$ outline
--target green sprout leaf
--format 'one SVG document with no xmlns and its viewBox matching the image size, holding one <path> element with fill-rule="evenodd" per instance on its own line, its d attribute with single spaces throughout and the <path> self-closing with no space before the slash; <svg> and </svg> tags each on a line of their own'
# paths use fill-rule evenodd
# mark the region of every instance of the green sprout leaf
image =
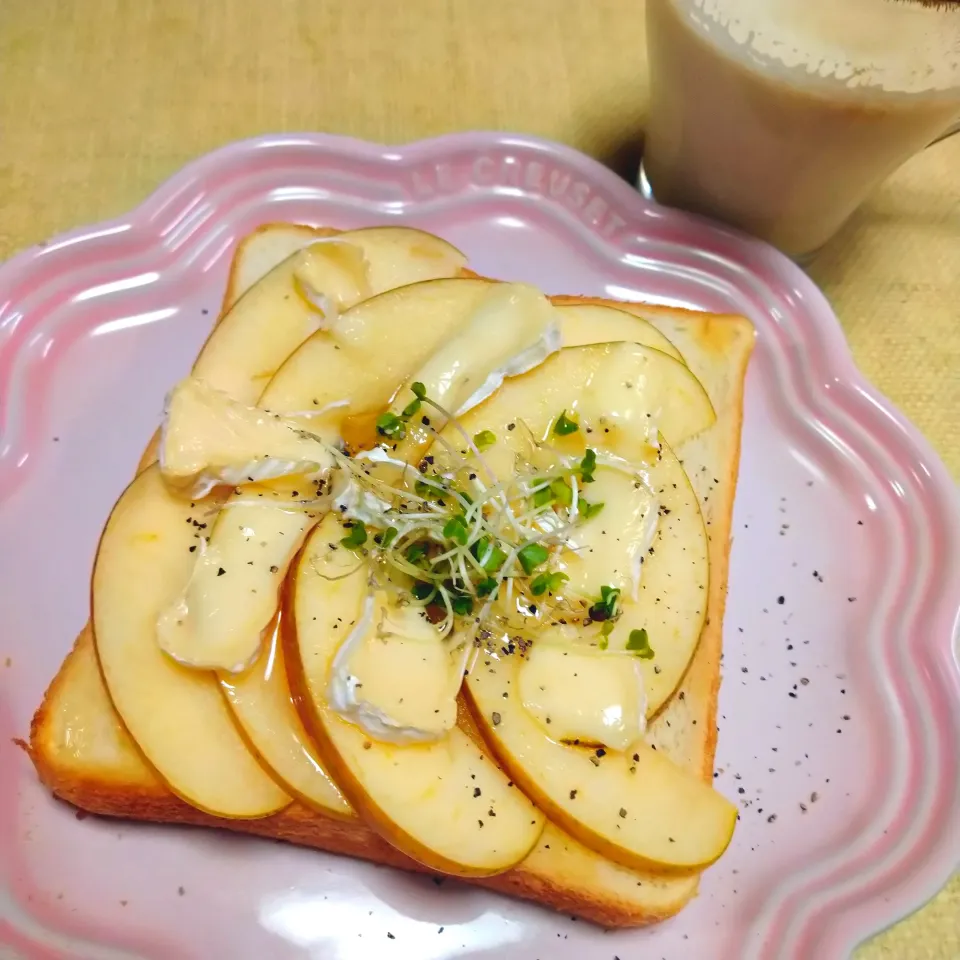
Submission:
<svg viewBox="0 0 960 960">
<path fill-rule="evenodd" d="M 552 573 L 544 573 L 537 576 L 531 583 L 531 593 L 535 596 L 540 596 L 546 593 L 556 593 L 562 588 L 563 584 L 569 580 L 568 576 L 561 572 L 556 572 Z"/>
<path fill-rule="evenodd" d="M 411 592 L 415 599 L 423 601 L 429 599 L 435 592 L 435 587 L 428 583 L 417 581 L 412 585 Z"/>
<path fill-rule="evenodd" d="M 497 580 L 491 577 L 489 577 L 475 584 L 475 588 L 478 598 L 485 598 L 494 592 L 497 588 L 498 584 Z"/>
<path fill-rule="evenodd" d="M 473 440 L 478 450 L 482 452 L 492 446 L 496 443 L 496 435 L 491 431 L 487 430 L 483 430 L 474 435 Z"/>
<path fill-rule="evenodd" d="M 390 526 L 392 527 L 387 528 L 381 536 L 380 543 L 381 548 L 385 550 L 389 548 L 396 538 L 398 534 L 397 528 Z"/>
<path fill-rule="evenodd" d="M 554 501 L 555 495 L 550 486 L 546 486 L 538 490 L 533 495 L 533 501 L 534 507 L 540 507 L 548 504 Z"/>
<path fill-rule="evenodd" d="M 470 550 L 474 557 L 488 573 L 493 572 L 500 568 L 508 556 L 501 548 L 491 542 L 488 537 L 481 537 L 471 545 Z"/>
<path fill-rule="evenodd" d="M 353 521 L 348 534 L 340 540 L 341 544 L 351 549 L 361 547 L 367 542 L 367 532 L 364 523 L 360 521 Z"/>
<path fill-rule="evenodd" d="M 408 547 L 405 554 L 406 560 L 412 564 L 417 564 L 426 556 L 427 548 L 427 544 L 422 542 L 415 542 Z"/>
<path fill-rule="evenodd" d="M 560 436 L 567 436 L 579 431 L 579 426 L 577 422 L 571 419 L 566 416 L 566 411 L 563 411 L 554 423 L 553 430 L 554 434 Z"/>
<path fill-rule="evenodd" d="M 562 478 L 552 481 L 550 489 L 557 503 L 565 507 L 570 507 L 572 504 L 572 489 Z"/>
<path fill-rule="evenodd" d="M 594 481 L 594 474 L 596 467 L 596 452 L 591 448 L 587 448 L 580 464 L 580 473 L 582 482 L 589 483 Z"/>
<path fill-rule="evenodd" d="M 377 432 L 381 435 L 393 439 L 401 440 L 405 436 L 406 430 L 404 423 L 400 418 L 391 413 L 384 413 L 379 416 L 376 421 Z"/>
<path fill-rule="evenodd" d="M 417 399 L 422 400 L 426 399 L 426 390 L 425 385 L 421 382 L 417 381 L 412 384 L 410 389 Z"/>
<path fill-rule="evenodd" d="M 604 584 L 601 588 L 601 597 L 589 608 L 588 613 L 591 620 L 598 622 L 612 621 L 617 617 L 620 593 L 619 589 Z"/>
<path fill-rule="evenodd" d="M 581 500 L 580 502 L 581 512 L 585 520 L 588 520 L 600 513 L 605 505 L 604 502 L 590 503 Z"/>
<path fill-rule="evenodd" d="M 519 561 L 526 574 L 529 575 L 539 566 L 546 562 L 549 556 L 548 550 L 539 543 L 531 543 L 522 548 L 517 555 Z"/>
<path fill-rule="evenodd" d="M 653 659 L 655 654 L 649 643 L 647 632 L 645 628 L 637 629 L 631 631 L 626 645 L 626 649 L 634 653 L 642 659 Z"/>
<path fill-rule="evenodd" d="M 466 544 L 468 537 L 468 531 L 461 516 L 454 516 L 446 522 L 443 528 L 443 537 L 453 540 L 462 545 Z"/>
<path fill-rule="evenodd" d="M 402 417 L 406 419 L 410 418 L 415 414 L 421 410 L 421 401 L 419 398 L 415 398 L 402 410 Z"/>
<path fill-rule="evenodd" d="M 459 594 L 451 597 L 451 606 L 454 614 L 461 616 L 466 616 L 472 613 L 473 609 L 473 598 L 466 594 Z"/>
</svg>

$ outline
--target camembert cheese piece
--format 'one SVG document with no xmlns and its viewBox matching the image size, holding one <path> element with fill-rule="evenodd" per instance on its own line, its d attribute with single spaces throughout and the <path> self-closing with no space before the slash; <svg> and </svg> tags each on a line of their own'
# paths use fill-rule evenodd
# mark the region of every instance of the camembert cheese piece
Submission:
<svg viewBox="0 0 960 960">
<path fill-rule="evenodd" d="M 161 613 L 157 623 L 157 638 L 161 649 L 183 666 L 237 673 L 246 669 L 257 657 L 278 606 L 279 591 L 292 557 L 316 520 L 317 513 L 291 497 L 304 495 L 302 491 L 288 491 L 274 484 L 240 490 L 251 502 L 229 501 L 217 517 L 213 537 L 198 539 L 197 559 L 182 593 Z"/>
<path fill-rule="evenodd" d="M 601 746 L 624 752 L 642 736 L 645 730 L 646 699 L 642 672 L 637 657 L 620 653 L 577 650 L 575 646 L 564 646 L 535 642 L 518 671 L 519 696 L 524 709 L 533 717 L 551 739 L 582 745 Z"/>
<path fill-rule="evenodd" d="M 339 649 L 332 664 L 328 692 L 329 705 L 344 719 L 358 726 L 376 740 L 399 744 L 441 740 L 456 724 L 457 712 L 456 700 L 462 679 L 463 656 L 424 616 L 421 607 L 391 605 L 383 592 L 374 592 L 365 599 L 361 616 Z"/>
<path fill-rule="evenodd" d="M 518 283 L 492 283 L 463 325 L 446 343 L 440 346 L 398 392 L 394 402 L 394 413 L 399 414 L 416 398 L 408 384 L 422 383 L 426 397 L 452 414 L 459 415 L 476 406 L 495 392 L 507 377 L 517 376 L 538 366 L 560 349 L 559 315 L 548 299 L 534 287 Z M 407 443 L 397 448 L 402 451 L 414 444 L 429 442 L 431 433 L 418 427 L 416 417 L 411 423 L 412 430 Z M 425 410 L 434 430 L 441 429 L 446 421 L 436 408 Z"/>
<path fill-rule="evenodd" d="M 188 376 L 168 394 L 159 450 L 160 469 L 164 480 L 173 488 L 194 499 L 204 497 L 217 485 L 235 486 L 295 474 L 314 474 L 328 470 L 333 464 L 333 458 L 325 444 L 295 421 L 239 402 L 200 379 Z"/>
</svg>

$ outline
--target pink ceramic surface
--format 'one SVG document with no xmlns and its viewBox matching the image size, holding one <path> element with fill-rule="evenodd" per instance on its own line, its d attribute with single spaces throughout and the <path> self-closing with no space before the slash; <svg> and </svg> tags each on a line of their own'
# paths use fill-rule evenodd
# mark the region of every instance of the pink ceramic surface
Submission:
<svg viewBox="0 0 960 960">
<path fill-rule="evenodd" d="M 503 135 L 467 134 L 391 149 L 325 136 L 272 137 L 231 146 L 190 165 L 126 218 L 71 233 L 21 254 L 0 269 L 0 941 L 16 957 L 153 958 L 453 958 L 832 960 L 930 897 L 960 861 L 960 675 L 952 644 L 960 607 L 960 511 L 950 477 L 917 432 L 859 377 L 829 306 L 803 273 L 772 250 L 684 215 L 652 206 L 597 163 L 557 145 Z M 480 273 L 534 282 L 548 291 L 595 294 L 748 314 L 757 327 L 758 346 L 750 368 L 725 637 L 716 786 L 741 805 L 741 821 L 728 854 L 704 876 L 701 894 L 678 918 L 647 931 L 609 933 L 518 901 L 297 848 L 214 832 L 84 820 L 48 796 L 10 737 L 27 735 L 30 716 L 87 614 L 88 574 L 100 528 L 157 422 L 164 390 L 187 370 L 217 311 L 233 246 L 253 226 L 278 219 L 348 227 L 396 221 L 435 231 L 463 249 Z"/>
</svg>

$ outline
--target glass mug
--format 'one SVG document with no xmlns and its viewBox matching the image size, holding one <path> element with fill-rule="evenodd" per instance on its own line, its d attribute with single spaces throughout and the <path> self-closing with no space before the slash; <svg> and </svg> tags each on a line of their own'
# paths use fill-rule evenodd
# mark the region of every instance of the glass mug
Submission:
<svg viewBox="0 0 960 960">
<path fill-rule="evenodd" d="M 646 0 L 647 37 L 650 78 L 650 107 L 640 181 L 659 202 L 715 217 L 766 240 L 797 260 L 807 260 L 836 232 L 869 192 L 907 158 L 952 131 L 960 115 L 960 0 Z"/>
</svg>

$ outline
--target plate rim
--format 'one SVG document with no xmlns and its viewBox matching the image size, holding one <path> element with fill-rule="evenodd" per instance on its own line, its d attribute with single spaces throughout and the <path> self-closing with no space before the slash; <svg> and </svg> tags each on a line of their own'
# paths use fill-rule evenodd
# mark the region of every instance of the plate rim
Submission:
<svg viewBox="0 0 960 960">
<path fill-rule="evenodd" d="M 843 402 L 861 408 L 849 414 L 846 428 L 889 451 L 890 447 L 909 450 L 929 496 L 919 512 L 930 512 L 929 522 L 940 522 L 946 556 L 960 562 L 960 499 L 949 473 L 925 437 L 858 371 L 838 319 L 813 281 L 786 257 L 759 241 L 686 213 L 657 207 L 597 161 L 561 144 L 521 134 L 476 131 L 443 135 L 395 147 L 331 134 L 298 133 L 258 136 L 226 145 L 195 159 L 161 184 L 129 213 L 85 227 L 74 228 L 17 253 L 0 266 L 0 384 L 6 364 L 13 365 L 26 340 L 10 307 L 17 296 L 3 297 L 37 271 L 48 272 L 55 266 L 66 275 L 77 273 L 77 253 L 84 250 L 89 257 L 110 257 L 117 237 L 125 248 L 136 241 L 128 257 L 141 250 L 177 250 L 178 236 L 215 174 L 294 148 L 320 160 L 336 157 L 362 162 L 382 177 L 397 172 L 426 171 L 420 198 L 416 181 L 402 202 L 409 208 L 431 203 L 455 202 L 463 192 L 447 195 L 437 181 L 440 165 L 452 156 L 484 156 L 504 150 L 556 164 L 582 179 L 611 210 L 623 210 L 622 224 L 639 220 L 647 230 L 638 236 L 642 255 L 643 241 L 651 236 L 669 246 L 684 226 L 694 225 L 705 246 L 688 252 L 776 275 L 812 323 L 799 333 L 812 353 L 819 376 L 807 386 L 827 411 L 839 416 Z M 938 868 L 927 867 L 924 880 L 886 902 L 882 922 L 834 920 L 846 950 L 901 919 L 936 893 L 960 864 L 960 832 L 954 837 L 946 836 L 947 854 Z M 938 606 L 936 637 L 927 643 L 928 653 L 947 671 L 939 695 L 954 695 L 947 703 L 955 725 L 960 724 L 960 658 L 954 647 L 960 627 L 960 586 L 953 596 L 944 596 Z M 610 247 L 622 255 L 631 255 L 621 235 L 595 209 L 590 220 L 587 200 L 573 210 L 561 200 L 544 197 L 562 208 L 570 229 L 594 245 Z M 792 919 L 778 924 L 802 940 L 802 928 L 818 920 L 818 912 L 794 906 Z M 930 692 L 919 669 L 910 682 Z M 3 422 L 6 395 L 0 391 L 0 428 Z M 935 740 L 951 732 L 923 730 Z M 860 905 L 880 902 L 882 890 Z M 0 491 L 4 470 L 0 445 Z M 873 431 L 862 421 L 873 417 Z M 914 581 L 911 594 L 922 590 Z M 854 898 L 856 889 L 843 894 Z"/>
</svg>

